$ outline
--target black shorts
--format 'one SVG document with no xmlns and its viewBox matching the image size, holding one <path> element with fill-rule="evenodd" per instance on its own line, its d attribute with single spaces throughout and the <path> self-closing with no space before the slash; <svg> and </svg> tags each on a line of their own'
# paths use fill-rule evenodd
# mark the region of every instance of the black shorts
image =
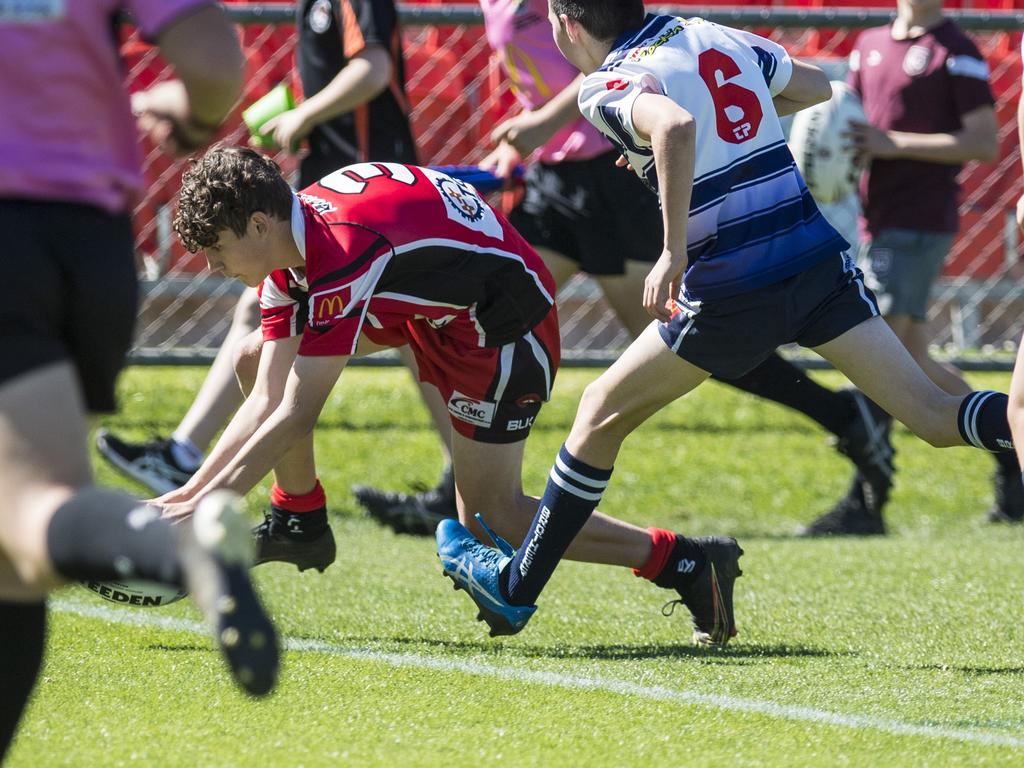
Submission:
<svg viewBox="0 0 1024 768">
<path fill-rule="evenodd" d="M 579 263 L 581 271 L 595 276 L 624 274 L 626 260 L 652 262 L 657 260 L 663 250 L 663 224 L 657 196 L 648 189 L 632 171 L 614 166 L 618 152 L 611 151 L 588 160 L 532 165 L 525 175 L 526 193 L 522 202 L 510 213 L 509 220 L 532 246 L 551 249 Z"/>
<path fill-rule="evenodd" d="M 0 200 L 0 231 L 4 235 L 0 260 L 8 288 L 0 304 L 0 385 L 31 371 L 61 360 L 71 360 L 77 371 L 87 406 L 92 411 L 112 411 L 115 407 L 114 384 L 131 344 L 136 315 L 138 290 L 134 256 L 134 240 L 129 215 L 111 215 L 90 206 L 50 202 Z"/>
<path fill-rule="evenodd" d="M 814 347 L 832 340 L 868 319 L 879 315 L 875 297 L 865 285 L 862 273 L 847 254 L 837 254 L 791 277 L 750 292 L 712 301 L 699 302 L 682 299 L 677 302 L 678 309 L 669 322 L 660 324 L 661 337 L 680 357 L 723 380 L 738 379 L 767 359 L 779 346 L 795 342 L 807 347 Z"/>
</svg>

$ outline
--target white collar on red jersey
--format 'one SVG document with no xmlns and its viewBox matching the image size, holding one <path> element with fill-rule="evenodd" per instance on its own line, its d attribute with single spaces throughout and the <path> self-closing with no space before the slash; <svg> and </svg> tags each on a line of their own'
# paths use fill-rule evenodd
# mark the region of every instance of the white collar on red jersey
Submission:
<svg viewBox="0 0 1024 768">
<path fill-rule="evenodd" d="M 299 197 L 293 194 L 293 199 L 291 211 L 291 230 L 295 244 L 303 260 L 306 261 L 305 219 L 303 209 Z"/>
</svg>

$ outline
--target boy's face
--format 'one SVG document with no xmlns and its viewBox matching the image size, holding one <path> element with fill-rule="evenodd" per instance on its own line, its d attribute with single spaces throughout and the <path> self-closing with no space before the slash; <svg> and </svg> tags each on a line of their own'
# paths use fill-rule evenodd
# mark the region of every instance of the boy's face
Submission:
<svg viewBox="0 0 1024 768">
<path fill-rule="evenodd" d="M 220 232 L 217 242 L 203 251 L 211 270 L 220 272 L 226 276 L 237 278 L 247 286 L 256 287 L 268 276 L 271 270 L 263 267 L 264 260 L 260 254 L 260 238 L 254 233 L 255 223 L 251 218 L 246 232 L 241 238 L 229 229 L 225 229 Z"/>
<path fill-rule="evenodd" d="M 555 13 L 549 0 L 548 7 L 548 18 L 552 28 L 553 38 L 557 47 L 564 57 L 572 64 L 580 68 L 575 59 L 576 53 L 576 44 L 571 41 L 567 32 L 565 24 Z"/>
</svg>

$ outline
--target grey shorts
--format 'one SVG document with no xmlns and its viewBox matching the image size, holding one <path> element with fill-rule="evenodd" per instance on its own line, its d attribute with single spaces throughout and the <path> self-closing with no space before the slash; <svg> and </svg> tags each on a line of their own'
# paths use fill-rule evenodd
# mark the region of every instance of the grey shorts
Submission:
<svg viewBox="0 0 1024 768">
<path fill-rule="evenodd" d="M 954 238 L 952 234 L 903 229 L 887 229 L 861 247 L 857 263 L 865 276 L 865 283 L 874 292 L 882 315 L 908 315 L 919 321 L 925 321 L 931 289 L 939 275 Z"/>
</svg>

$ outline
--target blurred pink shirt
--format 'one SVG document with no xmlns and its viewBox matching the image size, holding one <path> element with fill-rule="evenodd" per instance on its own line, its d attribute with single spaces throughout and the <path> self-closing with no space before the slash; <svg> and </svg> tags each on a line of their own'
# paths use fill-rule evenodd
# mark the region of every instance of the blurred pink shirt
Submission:
<svg viewBox="0 0 1024 768">
<path fill-rule="evenodd" d="M 153 41 L 167 24 L 196 8 L 211 4 L 209 0 L 20 0 L 16 3 L 0 3 L 0 110 L 0 198 L 25 198 L 90 204 L 114 213 L 127 211 L 143 188 L 139 143 L 122 72 L 114 21 L 121 10 L 127 10 L 145 38 Z"/>
<path fill-rule="evenodd" d="M 547 15 L 548 7 L 547 0 L 480 0 L 489 45 L 498 55 L 503 67 L 509 75 L 516 98 L 525 109 L 534 109 L 544 104 L 570 84 L 580 73 L 566 61 L 555 45 Z M 611 150 L 611 145 L 583 116 L 558 132 L 539 150 L 539 161 L 555 164 L 565 160 L 586 160 Z"/>
</svg>

